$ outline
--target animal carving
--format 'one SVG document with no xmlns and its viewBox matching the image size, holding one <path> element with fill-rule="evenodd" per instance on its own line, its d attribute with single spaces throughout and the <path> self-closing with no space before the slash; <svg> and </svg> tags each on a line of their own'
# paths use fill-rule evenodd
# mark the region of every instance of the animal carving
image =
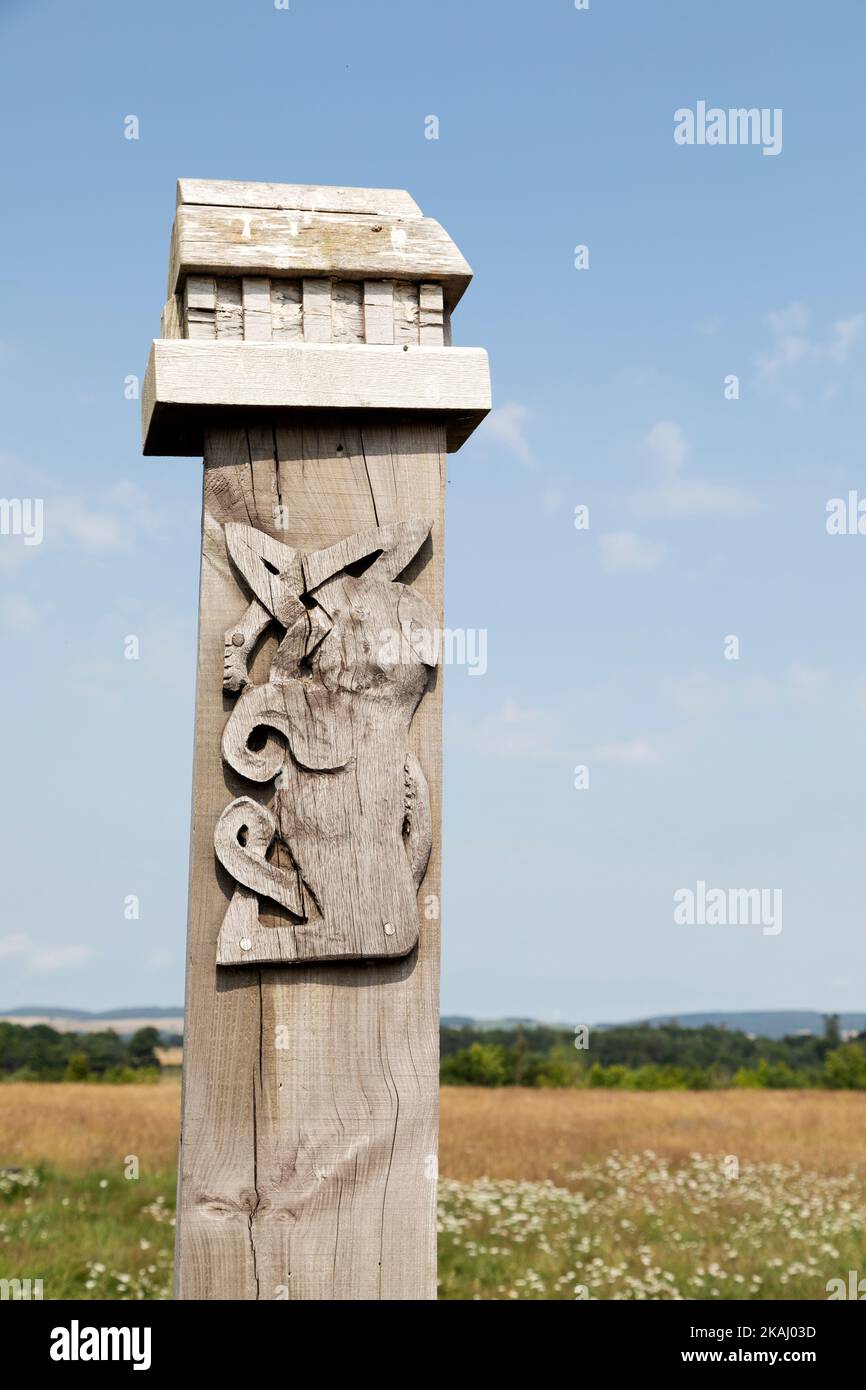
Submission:
<svg viewBox="0 0 866 1390">
<path fill-rule="evenodd" d="M 277 784 L 271 808 L 246 795 L 235 799 L 219 817 L 214 836 L 216 855 L 236 885 L 219 936 L 217 962 L 227 964 L 398 957 L 410 952 L 418 938 L 418 891 L 431 853 L 432 829 L 427 782 L 408 744 L 409 727 L 437 659 L 436 614 L 414 589 L 398 580 L 430 532 L 430 521 L 409 520 L 362 531 L 327 549 L 304 554 L 245 524 L 225 525 L 226 550 L 253 596 L 244 614 L 225 634 L 224 690 L 239 697 L 223 732 L 222 756 L 231 769 L 250 782 Z M 273 623 L 283 634 L 264 685 L 250 682 L 249 661 L 259 639 Z M 258 915 L 262 898 L 283 908 L 281 926 L 263 926 Z M 288 852 L 288 868 L 268 857 L 277 838 Z"/>
</svg>

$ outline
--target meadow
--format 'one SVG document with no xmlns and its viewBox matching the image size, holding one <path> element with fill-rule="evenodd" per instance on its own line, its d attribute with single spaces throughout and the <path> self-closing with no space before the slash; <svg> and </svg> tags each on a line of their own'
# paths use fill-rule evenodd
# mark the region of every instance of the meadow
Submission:
<svg viewBox="0 0 866 1390">
<path fill-rule="evenodd" d="M 825 1299 L 828 1281 L 866 1268 L 866 1094 L 854 1092 L 794 1091 L 631 1092 L 444 1087 L 442 1094 L 440 1213 L 440 1296 L 444 1299 Z M 42 1278 L 45 1297 L 146 1299 L 170 1297 L 179 1084 L 169 1078 L 158 1085 L 101 1086 L 67 1083 L 21 1083 L 0 1085 L 0 1278 Z M 124 1176 L 132 1154 L 140 1164 L 136 1181 Z"/>
</svg>

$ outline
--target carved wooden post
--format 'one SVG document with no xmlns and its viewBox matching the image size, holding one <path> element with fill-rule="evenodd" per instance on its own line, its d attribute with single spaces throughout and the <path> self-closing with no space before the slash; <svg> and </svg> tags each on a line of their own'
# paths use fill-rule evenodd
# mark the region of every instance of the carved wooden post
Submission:
<svg viewBox="0 0 866 1390">
<path fill-rule="evenodd" d="M 442 583 L 445 452 L 457 449 L 490 407 L 485 351 L 450 347 L 450 315 L 472 272 L 450 239 L 404 192 L 180 180 L 162 336 L 152 347 L 143 394 L 144 453 L 204 456 L 203 519 L 176 1290 L 181 1299 L 422 1299 L 435 1297 L 435 1190 L 438 1102 L 438 985 Z"/>
</svg>

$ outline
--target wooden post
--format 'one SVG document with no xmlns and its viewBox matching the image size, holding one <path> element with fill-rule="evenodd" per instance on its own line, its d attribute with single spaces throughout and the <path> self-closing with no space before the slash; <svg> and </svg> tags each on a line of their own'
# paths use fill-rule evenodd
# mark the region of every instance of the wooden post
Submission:
<svg viewBox="0 0 866 1390">
<path fill-rule="evenodd" d="M 445 453 L 458 447 L 490 408 L 486 353 L 450 346 L 450 316 L 472 273 L 448 235 L 402 191 L 180 180 L 162 336 L 152 347 L 143 394 L 144 453 L 204 456 L 203 515 L 176 1283 L 180 1299 L 427 1299 L 436 1297 L 435 1219 L 438 1088 L 442 566 Z"/>
</svg>

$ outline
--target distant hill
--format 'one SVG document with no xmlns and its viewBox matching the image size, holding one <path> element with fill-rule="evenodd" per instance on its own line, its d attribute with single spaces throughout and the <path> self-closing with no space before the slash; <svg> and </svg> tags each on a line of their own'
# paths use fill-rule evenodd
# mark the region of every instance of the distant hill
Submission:
<svg viewBox="0 0 866 1390">
<path fill-rule="evenodd" d="M 123 1036 L 149 1024 L 166 1033 L 183 1032 L 183 1007 L 131 1007 L 94 1012 L 45 1005 L 21 1007 L 0 1012 L 0 1019 L 28 1026 L 43 1022 L 62 1032 L 76 1031 L 89 1032 L 110 1028 Z M 823 1014 L 819 1011 L 801 1010 L 759 1010 L 755 1011 L 717 1011 L 659 1015 L 617 1023 L 600 1022 L 591 1025 L 599 1030 L 645 1023 L 653 1028 L 675 1022 L 684 1028 L 721 1027 L 771 1039 L 779 1039 L 791 1035 L 809 1033 L 819 1036 L 824 1032 Z M 540 1020 L 529 1017 L 508 1017 L 497 1019 L 479 1019 L 462 1015 L 446 1015 L 440 1020 L 443 1028 L 471 1028 L 477 1031 L 528 1029 L 541 1026 L 570 1031 L 574 1024 L 564 1020 Z M 843 1033 L 860 1033 L 866 1026 L 866 1011 L 840 1013 L 840 1027 Z"/>
<path fill-rule="evenodd" d="M 26 1016 L 65 1018 L 77 1020 L 94 1020 L 99 1021 L 115 1019 L 160 1018 L 173 1018 L 183 1014 L 183 1006 L 167 1007 L 134 1007 L 100 1011 L 91 1011 L 44 1005 L 46 1006 L 28 1006 L 2 1011 L 0 1017 L 11 1020 Z"/>
<path fill-rule="evenodd" d="M 167 1034 L 178 1034 L 183 1032 L 183 1008 L 142 1007 L 95 1012 L 48 1006 L 27 1006 L 0 1012 L 0 1020 L 28 1027 L 43 1023 L 62 1033 L 91 1033 L 111 1030 L 122 1037 L 131 1035 L 143 1026 L 152 1026 Z"/>
<path fill-rule="evenodd" d="M 601 1030 L 644 1023 L 652 1027 L 658 1027 L 675 1022 L 684 1028 L 721 1027 L 772 1039 L 808 1032 L 820 1037 L 824 1031 L 824 1016 L 820 1011 L 798 1010 L 757 1011 L 718 1011 L 660 1015 L 614 1023 L 599 1022 L 591 1026 Z M 452 1028 L 467 1027 L 487 1031 L 544 1025 L 570 1031 L 573 1024 L 565 1021 L 516 1018 L 489 1020 L 472 1019 L 462 1016 L 442 1016 L 442 1026 Z M 840 1029 L 844 1032 L 858 1033 L 866 1027 L 866 1010 L 859 1012 L 846 1012 L 839 1015 Z"/>
</svg>

